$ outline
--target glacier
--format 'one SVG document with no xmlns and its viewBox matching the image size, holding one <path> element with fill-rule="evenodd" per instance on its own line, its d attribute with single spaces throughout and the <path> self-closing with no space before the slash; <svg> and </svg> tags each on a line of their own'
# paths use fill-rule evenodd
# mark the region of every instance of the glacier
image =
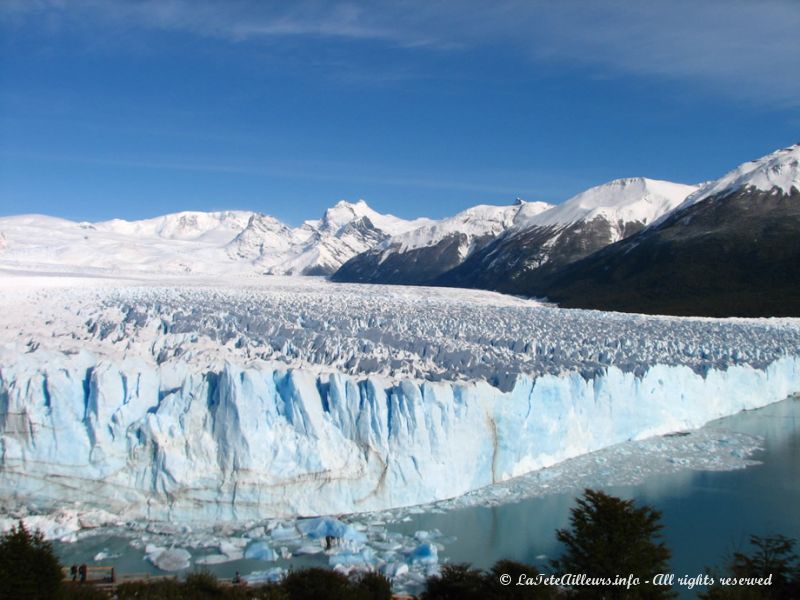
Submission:
<svg viewBox="0 0 800 600">
<path fill-rule="evenodd" d="M 306 371 L 244 368 L 227 363 L 220 372 L 184 373 L 179 387 L 165 390 L 161 383 L 176 377 L 130 359 L 115 365 L 84 352 L 72 357 L 45 355 L 19 369 L 3 368 L 0 384 L 3 436 L 1 486 L 7 492 L 45 502 L 93 501 L 127 518 L 212 521 L 373 511 L 449 498 L 626 440 L 697 427 L 715 418 L 779 400 L 798 390 L 799 360 L 791 356 L 776 361 L 763 370 L 741 365 L 700 375 L 686 367 L 654 366 L 641 377 L 613 368 L 588 380 L 575 373 L 563 376 L 519 377 L 512 390 L 503 392 L 485 382 L 392 382 L 378 375 L 359 379 L 338 373 L 323 376 Z"/>
<path fill-rule="evenodd" d="M 447 499 L 628 440 L 696 428 L 713 419 L 772 403 L 800 391 L 800 328 L 794 319 L 747 320 L 686 319 L 561 310 L 487 292 L 400 287 L 335 285 L 321 280 L 291 281 L 276 278 L 259 288 L 231 289 L 223 283 L 176 287 L 141 286 L 118 281 L 55 290 L 38 286 L 8 291 L 0 302 L 0 482 L 3 500 L 46 509 L 78 503 L 129 519 L 211 522 L 377 511 Z"/>
</svg>

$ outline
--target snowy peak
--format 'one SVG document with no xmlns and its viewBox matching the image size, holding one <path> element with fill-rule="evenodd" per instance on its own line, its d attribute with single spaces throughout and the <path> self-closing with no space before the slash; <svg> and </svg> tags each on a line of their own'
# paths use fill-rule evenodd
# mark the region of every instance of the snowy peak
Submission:
<svg viewBox="0 0 800 600">
<path fill-rule="evenodd" d="M 493 243 L 514 227 L 521 215 L 534 215 L 553 207 L 543 202 L 527 202 L 518 198 L 514 204 L 505 206 L 479 205 L 469 208 L 451 217 L 431 222 L 386 240 L 381 244 L 347 261 L 335 274 L 333 280 L 338 281 L 424 285 L 437 284 L 440 277 L 461 265 L 472 256 Z"/>
<path fill-rule="evenodd" d="M 409 221 L 376 212 L 363 200 L 353 203 L 343 200 L 326 210 L 321 219 L 305 221 L 300 227 L 290 228 L 273 218 L 262 214 L 252 217 L 246 228 L 228 246 L 229 257 L 248 260 L 261 272 L 269 274 L 289 274 L 326 275 L 334 272 L 345 262 L 357 254 L 373 248 L 393 235 L 429 222 L 426 218 Z"/>
<path fill-rule="evenodd" d="M 523 200 L 518 198 L 515 205 L 519 207 L 518 211 L 515 215 L 513 225 L 516 228 L 521 228 L 526 226 L 532 222 L 537 216 L 556 207 L 555 205 L 545 202 L 532 202 Z"/>
<path fill-rule="evenodd" d="M 579 222 L 589 222 L 601 216 L 611 223 L 622 223 L 638 222 L 647 225 L 679 205 L 698 187 L 670 182 L 639 177 L 619 179 L 591 188 L 573 197 L 552 209 L 535 216 L 526 225 L 553 225 L 564 226 Z"/>
<path fill-rule="evenodd" d="M 256 260 L 271 251 L 287 251 L 292 243 L 292 229 L 273 217 L 262 214 L 252 214 L 245 228 L 227 245 L 228 254 L 233 258 L 240 258 L 250 260 Z"/>
<path fill-rule="evenodd" d="M 553 206 L 543 202 L 526 202 L 518 198 L 515 204 L 509 206 L 477 205 L 467 209 L 451 217 L 436 221 L 387 240 L 382 246 L 396 248 L 400 253 L 419 248 L 434 246 L 449 236 L 462 235 L 467 245 L 475 238 L 495 237 L 516 223 L 519 216 L 523 212 L 535 214 Z"/>
<path fill-rule="evenodd" d="M 430 223 L 428 219 L 406 220 L 376 212 L 362 200 L 354 203 L 342 201 L 326 211 L 321 219 L 306 222 L 293 229 L 272 216 L 250 211 L 182 212 L 136 221 L 117 219 L 94 223 L 73 221 L 41 215 L 24 215 L 0 218 L 0 247 L 4 265 L 12 268 L 70 272 L 76 269 L 101 272 L 228 273 L 232 271 L 246 275 L 261 274 L 330 274 L 354 255 L 374 247 L 391 236 Z"/>
<path fill-rule="evenodd" d="M 332 207 L 327 209 L 324 214 L 321 223 L 321 228 L 337 231 L 342 227 L 348 224 L 363 218 L 377 215 L 377 213 L 370 208 L 364 200 L 360 200 L 354 203 L 349 202 L 345 200 L 341 200 Z"/>
<path fill-rule="evenodd" d="M 703 185 L 681 205 L 682 209 L 697 203 L 711 196 L 742 190 L 755 190 L 790 195 L 792 190 L 800 191 L 800 143 L 781 149 L 756 160 L 743 163 L 722 177 Z"/>
<path fill-rule="evenodd" d="M 320 223 L 319 229 L 336 233 L 343 227 L 367 219 L 372 226 L 388 235 L 396 235 L 416 228 L 431 222 L 429 219 L 421 218 L 413 220 L 405 220 L 390 214 L 382 214 L 374 210 L 362 199 L 354 203 L 342 200 L 332 207 L 326 210 Z M 315 222 L 307 222 L 311 226 Z"/>
</svg>

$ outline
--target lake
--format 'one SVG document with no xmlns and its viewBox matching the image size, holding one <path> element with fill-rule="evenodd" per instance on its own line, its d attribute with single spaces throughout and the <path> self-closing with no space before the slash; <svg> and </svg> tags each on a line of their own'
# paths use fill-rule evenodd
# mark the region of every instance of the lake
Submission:
<svg viewBox="0 0 800 600">
<path fill-rule="evenodd" d="M 630 485 L 605 484 L 601 473 L 596 485 L 611 494 L 649 504 L 663 512 L 664 539 L 672 551 L 671 570 L 678 576 L 695 576 L 714 566 L 722 564 L 733 551 L 746 548 L 749 534 L 766 535 L 777 533 L 800 539 L 800 400 L 792 398 L 755 411 L 744 412 L 709 424 L 705 429 L 736 432 L 763 437 L 763 448 L 751 456 L 761 464 L 728 471 L 695 471 L 683 469 L 667 473 L 645 474 L 638 483 Z M 483 569 L 503 558 L 534 564 L 545 570 L 550 559 L 558 556 L 560 548 L 555 538 L 555 529 L 568 526 L 569 514 L 580 488 L 562 489 L 555 492 L 492 506 L 471 506 L 446 510 L 436 506 L 425 512 L 408 511 L 401 520 L 378 526 L 411 539 L 417 531 L 439 531 L 440 558 L 453 562 L 468 562 Z M 65 563 L 84 562 L 100 551 L 120 555 L 112 559 L 99 559 L 98 564 L 113 564 L 121 572 L 156 572 L 155 568 L 143 558 L 144 549 L 131 547 L 130 538 L 116 535 L 95 535 L 71 544 L 55 543 L 56 549 Z M 229 577 L 237 570 L 244 574 L 274 565 L 285 567 L 327 563 L 324 555 L 298 556 L 268 564 L 254 560 L 239 560 L 208 566 L 218 576 Z M 694 591 L 676 588 L 683 596 L 694 597 Z M 371 518 L 365 517 L 359 521 L 369 523 Z"/>
</svg>

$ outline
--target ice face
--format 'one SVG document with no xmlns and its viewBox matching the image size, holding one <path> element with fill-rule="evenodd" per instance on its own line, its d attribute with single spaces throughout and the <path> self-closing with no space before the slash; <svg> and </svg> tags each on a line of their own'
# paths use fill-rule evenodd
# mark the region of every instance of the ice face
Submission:
<svg viewBox="0 0 800 600">
<path fill-rule="evenodd" d="M 0 487 L 5 495 L 45 506 L 80 501 L 130 518 L 221 522 L 280 516 L 336 514 L 380 510 L 449 498 L 623 441 L 697 427 L 718 417 L 777 401 L 800 389 L 797 322 L 793 320 L 742 320 L 680 319 L 559 310 L 483 292 L 329 285 L 315 282 L 265 289 L 115 287 L 17 293 L 0 301 L 0 425 L 2 445 Z M 302 535 L 293 527 L 286 527 L 287 540 Z M 333 521 L 320 521 L 321 529 L 338 526 Z"/>
<path fill-rule="evenodd" d="M 797 390 L 800 361 L 788 356 L 762 370 L 740 365 L 699 375 L 688 367 L 655 365 L 641 377 L 612 368 L 588 380 L 576 373 L 519 378 L 511 392 L 502 392 L 485 382 L 455 383 L 401 381 L 398 385 L 378 375 L 360 379 L 338 373 L 322 376 L 299 370 L 246 369 L 228 364 L 219 372 L 189 373 L 178 388 L 164 394 L 158 370 L 135 362 L 95 363 L 85 354 L 71 357 L 55 356 L 21 370 L 3 368 L 3 489 L 46 501 L 96 500 L 134 517 L 187 520 L 236 520 L 281 515 L 347 513 L 416 504 L 454 496 L 629 439 L 700 426 L 713 418 L 776 401 Z"/>
</svg>

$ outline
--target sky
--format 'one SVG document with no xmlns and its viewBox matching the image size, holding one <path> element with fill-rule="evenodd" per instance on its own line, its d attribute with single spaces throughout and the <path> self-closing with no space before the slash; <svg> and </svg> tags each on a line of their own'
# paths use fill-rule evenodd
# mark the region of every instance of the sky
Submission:
<svg viewBox="0 0 800 600">
<path fill-rule="evenodd" d="M 519 197 L 558 203 L 587 188 L 620 177 L 643 176 L 686 183 L 715 179 L 740 163 L 800 141 L 800 1 L 676 0 L 668 2 L 494 0 L 360 2 L 156 0 L 0 0 L 0 215 L 43 213 L 76 220 L 139 219 L 175 211 L 240 209 L 266 212 L 294 225 L 319 216 L 339 199 L 365 199 L 374 209 L 404 217 L 443 217 L 478 203 L 509 204 Z"/>
</svg>

